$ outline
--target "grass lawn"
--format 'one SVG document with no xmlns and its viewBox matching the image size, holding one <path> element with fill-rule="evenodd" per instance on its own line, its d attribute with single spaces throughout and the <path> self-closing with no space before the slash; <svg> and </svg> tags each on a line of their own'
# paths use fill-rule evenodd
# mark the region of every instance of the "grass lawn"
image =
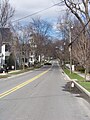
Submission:
<svg viewBox="0 0 90 120">
<path fill-rule="evenodd" d="M 2 78 L 6 78 L 12 76 L 10 75 L 15 75 L 20 74 L 26 72 L 27 72 L 34 69 L 35 68 L 31 68 L 27 69 L 18 71 L 14 71 L 10 73 L 3 75 L 4 74 L 0 75 L 0 80 Z"/>
<path fill-rule="evenodd" d="M 78 82 L 78 83 L 90 92 L 90 82 Z"/>
<path fill-rule="evenodd" d="M 8 74 L 15 75 L 20 74 L 26 72 L 27 72 L 31 70 L 38 69 L 42 67 L 42 65 L 38 65 L 36 66 L 22 70 L 22 69 L 19 71 L 15 71 Z"/>
<path fill-rule="evenodd" d="M 83 77 L 82 77 L 75 73 L 70 74 L 70 71 L 69 70 L 65 68 L 64 71 L 71 79 L 77 79 L 79 84 L 85 88 L 90 92 L 90 82 L 85 82 Z"/>
<path fill-rule="evenodd" d="M 0 80 L 2 78 L 6 78 L 10 76 L 11 75 L 0 75 Z"/>
<path fill-rule="evenodd" d="M 70 72 L 68 69 L 64 69 L 64 72 L 72 79 L 77 79 L 79 81 L 84 81 L 84 78 L 75 73 L 71 72 L 73 73 L 71 75 Z"/>
<path fill-rule="evenodd" d="M 26 72 L 27 72 L 34 69 L 35 68 L 28 68 L 30 69 L 26 69 L 14 72 L 8 74 L 14 75 L 19 74 Z"/>
<path fill-rule="evenodd" d="M 22 70 L 22 69 L 18 71 L 12 71 L 9 73 L 5 75 L 0 75 L 0 80 L 2 78 L 6 78 L 12 76 L 10 75 L 15 75 L 19 74 L 30 71 L 31 70 L 37 69 L 42 67 L 42 65 L 37 65 L 37 66 L 29 68 Z"/>
</svg>

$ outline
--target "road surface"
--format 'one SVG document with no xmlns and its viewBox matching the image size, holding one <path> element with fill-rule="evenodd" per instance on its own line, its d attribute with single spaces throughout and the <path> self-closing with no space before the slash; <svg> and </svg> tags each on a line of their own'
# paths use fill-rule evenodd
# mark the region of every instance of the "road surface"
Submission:
<svg viewBox="0 0 90 120">
<path fill-rule="evenodd" d="M 62 70 L 59 66 L 57 61 L 53 61 L 53 65 L 49 67 L 50 66 L 46 66 L 37 70 L 32 71 L 19 76 L 6 79 L 1 79 L 0 82 L 0 120 L 90 120 L 90 104 L 82 98 L 77 95 L 78 94 L 73 94 L 65 90 L 65 86 L 68 81 L 68 80 L 65 79 L 65 75 L 62 74 Z"/>
</svg>

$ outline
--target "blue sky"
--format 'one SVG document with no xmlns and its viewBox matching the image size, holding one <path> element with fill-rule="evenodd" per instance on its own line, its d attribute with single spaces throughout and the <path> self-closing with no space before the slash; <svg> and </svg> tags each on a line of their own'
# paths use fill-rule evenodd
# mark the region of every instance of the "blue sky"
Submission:
<svg viewBox="0 0 90 120">
<path fill-rule="evenodd" d="M 61 1 L 59 0 L 9 0 L 12 7 L 15 8 L 15 14 L 12 20 L 12 21 L 15 20 L 16 20 L 23 17 L 31 14 L 36 12 L 47 8 Z M 54 32 L 55 34 L 55 27 L 57 22 L 57 18 L 62 14 L 63 14 L 63 10 L 65 10 L 64 6 L 59 6 L 61 7 L 56 6 L 52 8 L 38 14 L 34 16 L 30 17 L 27 18 L 22 20 L 23 21 L 18 21 L 23 23 L 25 24 L 29 22 L 30 20 L 31 22 L 31 19 L 39 16 L 40 17 L 43 19 L 47 20 L 48 21 L 53 24 Z"/>
</svg>

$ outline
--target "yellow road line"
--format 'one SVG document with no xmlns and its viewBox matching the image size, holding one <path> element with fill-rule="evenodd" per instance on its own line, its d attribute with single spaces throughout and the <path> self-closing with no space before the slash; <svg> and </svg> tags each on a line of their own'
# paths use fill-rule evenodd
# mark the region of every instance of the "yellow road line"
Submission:
<svg viewBox="0 0 90 120">
<path fill-rule="evenodd" d="M 0 94 L 0 98 L 2 98 L 6 96 L 19 89 L 25 86 L 30 83 L 39 78 L 48 72 L 50 69 L 46 70 L 48 71 L 45 71 L 42 73 L 36 76 L 31 79 L 20 84 L 8 90 L 7 91 Z"/>
</svg>

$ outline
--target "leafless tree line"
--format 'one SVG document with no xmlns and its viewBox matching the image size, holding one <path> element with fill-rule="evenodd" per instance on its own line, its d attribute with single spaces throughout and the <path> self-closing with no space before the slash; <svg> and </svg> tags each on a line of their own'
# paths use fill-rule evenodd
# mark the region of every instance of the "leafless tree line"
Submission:
<svg viewBox="0 0 90 120">
<path fill-rule="evenodd" d="M 1 47 L 4 42 L 8 42 L 9 43 L 11 48 L 12 56 L 15 62 L 15 67 L 16 69 L 17 59 L 21 60 L 20 61 L 20 65 L 24 64 L 23 65 L 23 69 L 24 69 L 24 65 L 27 57 L 28 60 L 30 55 L 29 55 L 32 50 L 32 49 L 36 49 L 34 51 L 37 56 L 40 55 L 40 56 L 44 55 L 47 59 L 50 56 L 52 56 L 52 51 L 50 50 L 54 49 L 52 47 L 52 41 L 49 34 L 52 28 L 52 25 L 46 21 L 41 19 L 41 18 L 32 19 L 32 23 L 31 20 L 28 25 L 23 25 L 19 23 L 13 24 L 11 22 L 11 18 L 13 17 L 15 10 L 16 9 L 12 8 L 9 2 L 9 0 L 2 0 L 0 3 L 0 45 Z M 5 37 L 7 35 L 3 35 L 3 34 L 6 29 L 7 28 L 8 28 L 7 32 L 9 32 L 9 39 L 8 37 L 6 41 Z M 31 41 L 31 39 L 33 36 L 33 41 Z M 32 42 L 32 45 L 30 45 L 31 43 L 29 42 Z"/>
<path fill-rule="evenodd" d="M 15 35 L 18 41 L 17 44 L 19 45 L 16 45 L 16 48 L 19 47 L 17 48 L 19 49 L 14 49 L 14 51 L 15 53 L 19 53 L 21 58 L 21 63 L 22 65 L 22 61 L 25 65 L 25 58 L 28 58 L 29 61 L 30 53 L 31 52 L 35 51 L 34 52 L 34 54 L 38 57 L 39 55 L 41 59 L 41 57 L 42 57 L 43 54 L 44 58 L 49 58 L 47 57 L 52 56 L 52 50 L 51 52 L 52 46 L 52 41 L 50 37 L 49 32 L 51 31 L 52 27 L 48 22 L 41 19 L 42 18 L 38 18 L 36 19 L 32 19 L 31 23 L 30 21 L 28 25 L 24 26 L 19 23 L 13 26 L 11 26 L 13 33 L 14 37 Z M 18 52 L 16 51 L 18 50 Z M 42 60 L 40 59 L 40 61 Z M 22 59 L 23 57 L 23 60 Z"/>
<path fill-rule="evenodd" d="M 62 33 L 64 33 L 64 37 L 67 36 L 67 31 L 68 31 L 67 27 L 67 23 L 71 23 L 69 25 L 70 28 L 73 24 L 73 29 L 71 29 L 72 42 L 73 41 L 75 41 L 71 43 L 72 47 L 72 57 L 73 55 L 72 59 L 74 60 L 85 68 L 85 76 L 86 78 L 87 69 L 90 68 L 90 31 L 89 33 L 90 27 L 90 16 L 89 12 L 90 2 L 89 0 L 77 0 L 79 1 L 71 0 L 63 0 L 63 1 L 67 7 L 69 11 L 69 14 L 66 14 L 64 18 L 63 17 L 64 26 L 60 28 L 59 26 L 59 29 L 62 29 Z M 61 22 L 59 19 L 59 23 L 61 24 Z M 68 39 L 69 41 L 69 37 L 68 35 Z M 72 15 L 72 19 L 71 17 Z M 66 16 L 66 20 L 65 18 Z M 87 23 L 87 27 L 86 25 Z"/>
</svg>

